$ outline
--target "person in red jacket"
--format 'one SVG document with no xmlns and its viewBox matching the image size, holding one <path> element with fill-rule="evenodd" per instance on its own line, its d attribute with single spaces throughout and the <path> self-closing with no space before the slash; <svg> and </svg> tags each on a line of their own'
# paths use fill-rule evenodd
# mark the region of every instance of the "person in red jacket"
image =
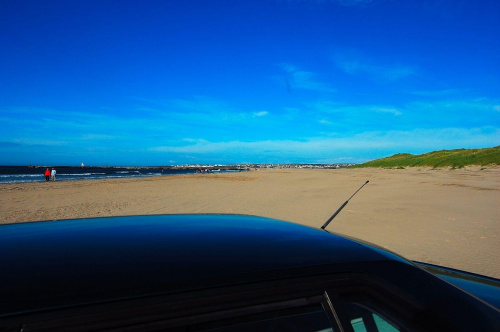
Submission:
<svg viewBox="0 0 500 332">
<path fill-rule="evenodd" d="M 47 168 L 44 174 L 45 176 L 46 182 L 49 182 L 51 174 L 50 170 L 48 169 L 50 168 Z"/>
</svg>

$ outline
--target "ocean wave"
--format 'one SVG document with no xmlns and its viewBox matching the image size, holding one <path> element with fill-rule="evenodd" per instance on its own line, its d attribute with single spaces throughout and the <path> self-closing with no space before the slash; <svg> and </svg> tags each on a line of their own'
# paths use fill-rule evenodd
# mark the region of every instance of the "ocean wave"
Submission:
<svg viewBox="0 0 500 332">
<path fill-rule="evenodd" d="M 4 181 L 0 181 L 1 184 L 21 183 L 30 183 L 45 182 L 45 178 L 42 179 L 37 181 L 33 180 L 14 180 L 8 181 L 10 180 Z"/>
<path fill-rule="evenodd" d="M 110 169 L 97 169 L 93 170 L 76 168 L 73 169 L 63 168 L 56 174 L 56 181 L 77 181 L 94 180 L 147 177 L 164 176 L 179 174 L 184 174 L 195 173 L 196 171 L 191 169 L 179 170 L 171 170 L 143 169 L 139 170 L 129 169 L 114 170 Z M 40 183 L 45 182 L 44 173 L 39 170 L 25 169 L 18 173 L 18 169 L 21 170 L 21 167 L 0 167 L 0 171 L 12 173 L 6 174 L 7 173 L 0 174 L 0 183 L 4 184 L 9 183 Z"/>
<path fill-rule="evenodd" d="M 75 174 L 57 174 L 57 176 L 71 176 L 69 177 L 76 176 L 74 177 L 84 176 L 101 175 L 106 175 L 106 173 L 77 173 Z"/>
<path fill-rule="evenodd" d="M 5 178 L 22 177 L 44 177 L 44 174 L 8 174 L 6 175 L 0 175 L 0 178 Z"/>
<path fill-rule="evenodd" d="M 131 176 L 121 175 L 106 175 L 108 176 L 100 177 L 94 176 L 90 176 L 84 179 L 102 179 L 119 178 L 131 178 Z"/>
</svg>

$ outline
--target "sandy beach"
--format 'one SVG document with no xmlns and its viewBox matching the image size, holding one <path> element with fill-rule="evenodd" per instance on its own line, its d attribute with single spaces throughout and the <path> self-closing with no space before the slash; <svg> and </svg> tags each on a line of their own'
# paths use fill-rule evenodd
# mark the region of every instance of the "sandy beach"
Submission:
<svg viewBox="0 0 500 332">
<path fill-rule="evenodd" d="M 132 179 L 5 184 L 0 184 L 0 224 L 45 220 L 127 215 L 195 213 L 249 214 L 285 220 L 319 228 L 366 180 L 370 181 L 348 204 L 328 227 L 329 231 L 348 235 L 371 242 L 400 254 L 409 259 L 437 264 L 500 278 L 500 167 L 470 167 L 463 169 L 339 169 L 335 170 L 313 169 L 265 169 L 243 173 L 203 174 Z"/>
</svg>

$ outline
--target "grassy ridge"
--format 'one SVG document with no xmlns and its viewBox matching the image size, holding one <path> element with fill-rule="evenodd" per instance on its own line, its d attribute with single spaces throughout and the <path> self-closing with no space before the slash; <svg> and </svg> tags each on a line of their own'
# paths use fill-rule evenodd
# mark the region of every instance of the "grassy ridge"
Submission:
<svg viewBox="0 0 500 332">
<path fill-rule="evenodd" d="M 467 149 L 445 150 L 437 151 L 419 155 L 414 155 L 406 153 L 398 154 L 388 157 L 367 162 L 363 164 L 352 166 L 355 167 L 384 167 L 391 168 L 414 167 L 444 167 L 461 168 L 470 165 L 478 165 L 482 166 L 489 165 L 500 165 L 500 146 L 495 147 L 480 149 Z"/>
</svg>

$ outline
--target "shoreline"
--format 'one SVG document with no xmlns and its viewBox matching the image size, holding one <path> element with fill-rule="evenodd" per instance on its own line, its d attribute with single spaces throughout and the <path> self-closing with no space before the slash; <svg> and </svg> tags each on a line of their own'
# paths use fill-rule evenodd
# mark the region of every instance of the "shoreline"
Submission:
<svg viewBox="0 0 500 332">
<path fill-rule="evenodd" d="M 84 168 L 67 167 L 65 168 L 55 168 L 57 172 L 56 177 L 58 181 L 78 181 L 121 178 L 141 178 L 159 176 L 164 176 L 184 174 L 195 174 L 212 172 L 221 173 L 226 173 L 247 171 L 242 169 L 200 168 L 179 167 L 171 168 L 152 168 L 148 167 L 134 168 L 119 168 L 115 167 L 97 168 L 92 167 Z M 0 184 L 37 183 L 46 182 L 44 174 L 27 167 L 18 167 L 0 166 Z"/>
<path fill-rule="evenodd" d="M 79 181 L 67 181 L 0 184 L 0 224 L 35 221 L 131 215 L 201 213 L 246 214 L 284 220 L 319 228 L 366 180 L 370 181 L 346 206 L 326 229 L 331 232 L 343 234 L 379 245 L 410 259 L 451 267 L 493 277 L 500 278 L 500 210 L 498 206 L 500 195 L 500 167 L 468 167 L 463 169 L 436 169 L 426 168 L 382 169 L 375 168 L 339 169 L 261 169 L 257 171 L 221 173 L 176 175 Z"/>
</svg>

